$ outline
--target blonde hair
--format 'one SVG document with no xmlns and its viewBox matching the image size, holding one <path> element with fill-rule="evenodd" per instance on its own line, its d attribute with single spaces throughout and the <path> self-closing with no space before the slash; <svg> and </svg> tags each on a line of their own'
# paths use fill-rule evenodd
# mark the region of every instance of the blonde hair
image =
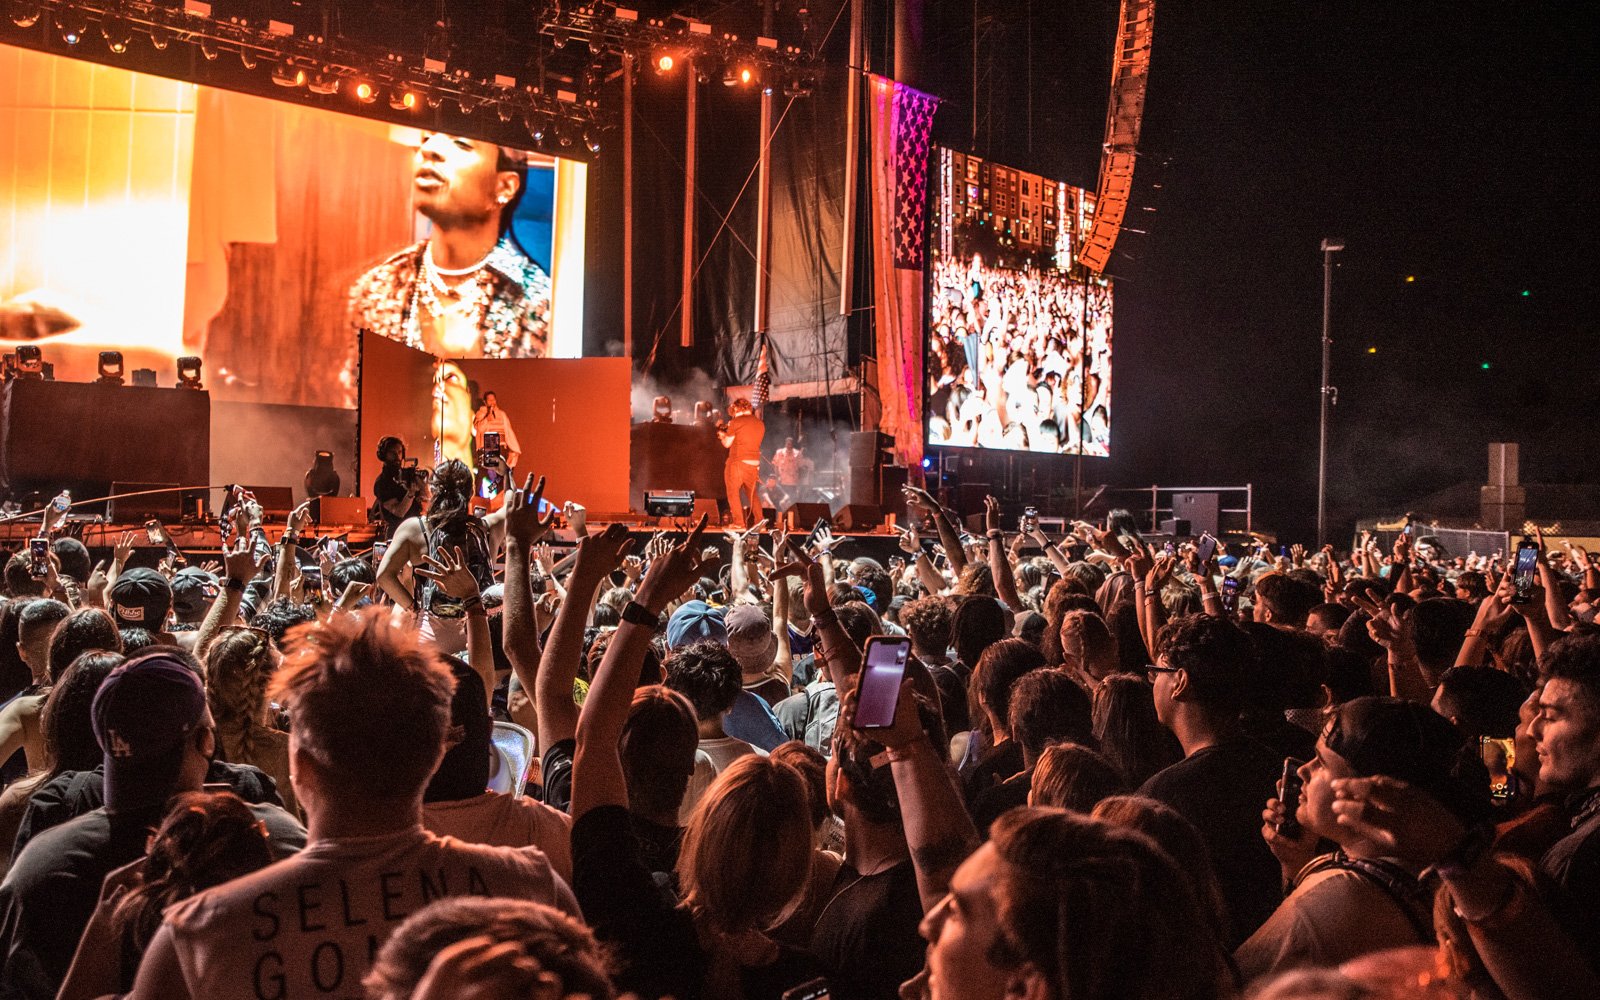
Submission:
<svg viewBox="0 0 1600 1000">
<path fill-rule="evenodd" d="M 263 632 L 237 627 L 215 639 L 206 650 L 205 661 L 206 694 L 215 720 L 217 734 L 223 754 L 232 762 L 247 763 L 254 760 L 257 727 L 274 667 L 270 638 Z"/>
<path fill-rule="evenodd" d="M 753 929 L 764 930 L 782 922 L 800 902 L 811 870 L 812 836 L 809 793 L 804 777 L 793 766 L 754 754 L 738 759 L 718 776 L 695 808 L 685 832 L 676 869 L 686 905 L 715 931 L 734 934 Z"/>
</svg>

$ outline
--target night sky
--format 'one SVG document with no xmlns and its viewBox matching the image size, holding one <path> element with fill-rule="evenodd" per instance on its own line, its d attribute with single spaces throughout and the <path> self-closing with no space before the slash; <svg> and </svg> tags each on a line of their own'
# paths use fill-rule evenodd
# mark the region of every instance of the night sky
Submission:
<svg viewBox="0 0 1600 1000">
<path fill-rule="evenodd" d="M 1258 523 L 1301 539 L 1314 532 L 1323 235 L 1345 240 L 1334 277 L 1333 382 L 1339 389 L 1330 449 L 1331 533 L 1338 538 L 1358 516 L 1402 512 L 1408 502 L 1458 482 L 1482 483 L 1489 440 L 1520 441 L 1524 481 L 1595 481 L 1600 466 L 1591 412 L 1597 387 L 1595 201 L 1590 156 L 1597 95 L 1592 20 L 1583 5 L 1458 3 L 1168 3 L 1157 4 L 1155 47 L 1135 195 L 1126 223 L 1147 233 L 1123 233 L 1109 270 L 1118 280 L 1113 459 L 1090 463 L 1090 481 L 1184 485 L 1257 484 Z M 926 85 L 948 99 L 938 126 L 943 141 L 1092 188 L 1098 168 L 1117 4 L 1101 0 L 980 4 L 989 20 L 980 37 L 980 135 L 971 137 L 971 4 L 939 0 L 928 33 Z"/>
</svg>

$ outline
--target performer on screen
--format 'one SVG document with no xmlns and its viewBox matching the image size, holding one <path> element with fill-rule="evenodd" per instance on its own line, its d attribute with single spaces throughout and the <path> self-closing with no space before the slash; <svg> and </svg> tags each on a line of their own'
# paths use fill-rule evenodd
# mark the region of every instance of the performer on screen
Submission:
<svg viewBox="0 0 1600 1000">
<path fill-rule="evenodd" d="M 752 404 L 746 399 L 735 399 L 729 406 L 730 421 L 718 428 L 719 439 L 728 452 L 724 470 L 724 483 L 728 505 L 736 524 L 743 529 L 755 523 L 761 503 L 759 496 L 761 449 L 765 428 L 763 421 L 754 414 Z"/>
<path fill-rule="evenodd" d="M 547 273 L 521 251 L 509 234 L 510 222 L 522 192 L 523 172 L 516 154 L 492 143 L 426 132 L 415 156 L 412 186 L 412 207 L 434 225 L 429 238 L 397 252 L 361 276 L 349 290 L 348 313 L 352 330 L 369 330 L 442 358 L 528 358 L 548 355 L 551 283 Z"/>
</svg>

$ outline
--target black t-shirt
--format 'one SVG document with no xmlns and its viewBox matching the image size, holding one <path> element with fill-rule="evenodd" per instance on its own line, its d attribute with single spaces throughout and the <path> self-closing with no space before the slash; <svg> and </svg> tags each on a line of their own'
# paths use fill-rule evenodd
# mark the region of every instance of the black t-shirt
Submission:
<svg viewBox="0 0 1600 1000">
<path fill-rule="evenodd" d="M 1282 879 L 1280 866 L 1261 836 L 1261 814 L 1267 800 L 1275 795 L 1283 760 L 1263 745 L 1243 737 L 1237 737 L 1196 752 L 1152 776 L 1138 792 L 1176 810 L 1197 828 L 1208 849 L 1229 913 L 1232 933 L 1227 945 L 1232 951 L 1264 923 L 1282 901 Z"/>
<path fill-rule="evenodd" d="M 563 739 L 555 742 L 544 754 L 541 760 L 542 799 L 547 805 L 565 812 L 570 812 L 572 767 L 575 753 L 575 739 Z"/>
<path fill-rule="evenodd" d="M 701 946 L 689 911 L 666 900 L 642 859 L 630 814 L 622 806 L 597 806 L 575 820 L 572 830 L 573 887 L 586 920 L 599 939 L 613 946 L 623 967 L 616 978 L 619 993 L 636 992 L 644 1000 L 668 996 L 681 1000 L 699 1000 L 709 960 Z M 746 1000 L 780 1000 L 784 992 L 818 976 L 818 965 L 808 954 L 782 947 L 778 959 L 769 966 L 743 969 L 743 994 Z"/>
<path fill-rule="evenodd" d="M 65 772 L 35 791 L 30 797 L 11 850 L 11 856 L 14 861 L 32 838 L 55 826 L 104 806 L 103 765 L 91 771 Z M 255 766 L 212 760 L 208 766 L 205 782 L 210 783 L 226 783 L 234 793 L 248 804 L 283 805 L 274 780 Z"/>
<path fill-rule="evenodd" d="M 1026 805 L 1031 790 L 1032 770 L 1026 770 L 1000 783 L 980 792 L 973 803 L 972 812 L 975 825 L 983 838 L 988 839 L 990 825 L 1004 813 L 1012 809 Z"/>
<path fill-rule="evenodd" d="M 1007 741 L 989 749 L 962 774 L 966 802 L 970 810 L 974 806 L 980 794 L 1023 771 L 1023 760 L 1020 742 L 1016 740 Z"/>
<path fill-rule="evenodd" d="M 16 858 L 0 890 L 0 947 L 3 951 L 3 966 L 0 970 L 0 996 L 52 1000 L 65 977 L 79 941 L 97 905 L 104 878 L 110 872 L 143 856 L 151 831 L 161 823 L 166 811 L 164 807 L 112 815 L 100 807 L 41 833 Z M 279 807 L 256 806 L 257 817 L 267 823 L 276 856 L 283 856 L 305 845 L 305 829 Z"/>
<path fill-rule="evenodd" d="M 917 931 L 923 915 L 913 864 L 907 860 L 883 872 L 863 877 L 848 863 L 841 866 L 813 931 L 809 949 L 828 971 L 832 1000 L 895 1000 L 900 985 L 918 973 L 923 966 L 926 944 Z"/>
<path fill-rule="evenodd" d="M 1600 920 L 1596 919 L 1595 900 L 1600 897 L 1600 789 L 1591 789 L 1569 801 L 1573 831 L 1550 848 L 1540 862 L 1540 869 L 1560 887 L 1551 902 L 1554 915 L 1581 950 L 1594 970 L 1600 973 Z"/>
<path fill-rule="evenodd" d="M 387 534 L 391 535 L 406 518 L 421 515 L 421 498 L 414 498 L 411 507 L 399 516 L 393 515 L 383 504 L 403 500 L 407 491 L 406 486 L 400 475 L 402 466 L 395 464 L 385 464 L 373 485 L 373 491 L 380 515 L 387 529 Z"/>
</svg>

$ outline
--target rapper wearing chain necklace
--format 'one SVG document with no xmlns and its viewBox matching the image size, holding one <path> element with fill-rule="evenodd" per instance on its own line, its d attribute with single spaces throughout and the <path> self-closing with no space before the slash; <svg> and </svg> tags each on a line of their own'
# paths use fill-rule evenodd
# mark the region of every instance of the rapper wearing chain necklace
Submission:
<svg viewBox="0 0 1600 1000">
<path fill-rule="evenodd" d="M 434 262 L 431 243 L 423 256 L 423 280 L 420 284 L 420 301 L 429 314 L 442 321 L 450 318 L 471 320 L 475 327 L 486 314 L 494 290 L 484 267 L 493 251 L 466 268 L 448 269 L 440 267 Z M 464 281 L 451 285 L 445 281 L 445 277 L 466 277 Z"/>
</svg>

